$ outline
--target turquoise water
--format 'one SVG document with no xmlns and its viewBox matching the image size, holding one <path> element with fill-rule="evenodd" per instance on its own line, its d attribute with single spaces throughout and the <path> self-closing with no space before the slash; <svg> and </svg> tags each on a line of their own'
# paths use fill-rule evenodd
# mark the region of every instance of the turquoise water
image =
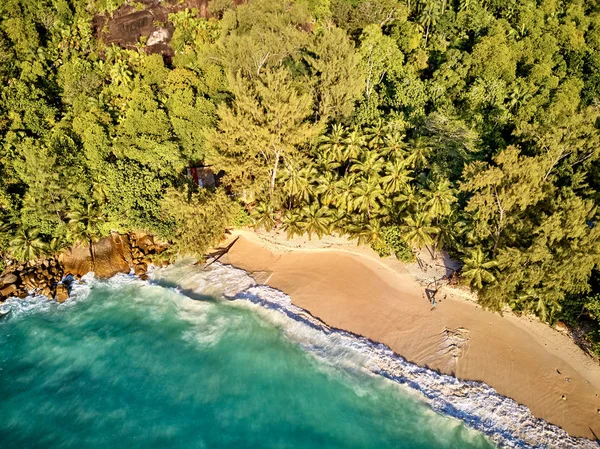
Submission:
<svg viewBox="0 0 600 449">
<path fill-rule="evenodd" d="M 89 293 L 82 288 L 74 301 L 60 305 L 43 300 L 35 301 L 28 310 L 16 310 L 0 321 L 0 448 L 21 448 L 372 448 L 493 448 L 486 438 L 455 419 L 436 414 L 412 392 L 389 381 L 363 372 L 342 354 L 337 354 L 335 363 L 328 363 L 326 357 L 314 357 L 301 346 L 298 328 L 285 328 L 273 313 L 255 306 L 197 294 L 193 299 L 163 286 L 149 285 L 129 278 L 118 282 L 96 283 Z"/>
</svg>

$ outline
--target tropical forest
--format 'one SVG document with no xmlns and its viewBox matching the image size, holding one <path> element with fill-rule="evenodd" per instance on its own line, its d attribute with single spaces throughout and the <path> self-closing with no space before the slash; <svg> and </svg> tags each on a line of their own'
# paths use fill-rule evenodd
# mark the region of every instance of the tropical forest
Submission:
<svg viewBox="0 0 600 449">
<path fill-rule="evenodd" d="M 283 230 L 291 237 L 308 233 L 315 239 L 334 232 L 371 246 L 381 255 L 412 262 L 423 249 L 432 255 L 444 251 L 463 265 L 456 277 L 477 292 L 481 305 L 492 310 L 534 314 L 544 321 L 583 327 L 590 348 L 600 354 L 600 2 L 595 0 L 254 0 L 247 1 L 3 0 L 0 5 L 0 249 L 3 261 L 32 261 L 78 243 L 92 243 L 111 232 L 145 231 L 171 243 L 169 255 L 202 255 L 220 239 L 227 227 L 248 225 Z M 124 11 L 141 13 L 149 7 L 160 8 L 164 16 L 144 24 L 151 34 L 135 36 L 136 42 L 124 45 L 117 34 L 128 27 L 114 25 Z M 191 167 L 207 167 L 214 173 L 215 185 L 200 187 L 187 173 Z"/>
</svg>

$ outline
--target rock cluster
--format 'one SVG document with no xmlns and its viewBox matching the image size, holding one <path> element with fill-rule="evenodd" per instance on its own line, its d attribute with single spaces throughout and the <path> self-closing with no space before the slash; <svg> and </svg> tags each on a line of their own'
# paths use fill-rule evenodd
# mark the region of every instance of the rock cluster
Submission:
<svg viewBox="0 0 600 449">
<path fill-rule="evenodd" d="M 62 279 L 64 273 L 63 268 L 58 259 L 53 257 L 48 259 L 22 264 L 13 263 L 8 265 L 0 278 L 0 302 L 10 296 L 22 297 L 26 297 L 31 291 L 51 298 L 55 295 L 57 283 Z"/>
<path fill-rule="evenodd" d="M 0 276 L 0 303 L 11 296 L 23 298 L 31 294 L 39 294 L 58 301 L 62 302 L 68 299 L 72 280 L 80 277 L 93 270 L 98 278 L 107 278 L 119 273 L 130 273 L 132 269 L 134 274 L 146 280 L 148 267 L 153 259 L 168 248 L 168 244 L 159 241 L 151 235 L 140 233 L 132 233 L 124 235 L 114 233 L 94 244 L 94 262 L 92 262 L 89 247 L 77 245 L 56 257 L 25 263 L 9 263 L 6 269 Z"/>
<path fill-rule="evenodd" d="M 157 240 L 154 236 L 142 233 L 129 233 L 129 239 L 131 250 L 131 264 L 135 275 L 140 277 L 142 279 L 146 279 L 148 266 L 152 257 L 161 253 L 168 247 L 168 245 Z"/>
</svg>

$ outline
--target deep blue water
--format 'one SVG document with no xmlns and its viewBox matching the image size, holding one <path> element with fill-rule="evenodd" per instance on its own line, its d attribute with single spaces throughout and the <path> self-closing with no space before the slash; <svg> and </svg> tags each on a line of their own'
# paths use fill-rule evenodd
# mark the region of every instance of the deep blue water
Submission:
<svg viewBox="0 0 600 449">
<path fill-rule="evenodd" d="M 460 421 L 434 413 L 416 395 L 391 382 L 352 368 L 352 362 L 340 363 L 345 354 L 336 354 L 336 364 L 308 354 L 298 342 L 299 328 L 286 328 L 266 311 L 215 297 L 193 299 L 167 288 L 130 279 L 119 282 L 97 283 L 90 291 L 63 305 L 43 300 L 34 301 L 29 310 L 16 310 L 0 321 L 0 448 L 128 448 L 389 448 L 422 449 L 445 448 L 468 449 L 493 447 L 483 435 L 467 428 Z"/>
</svg>

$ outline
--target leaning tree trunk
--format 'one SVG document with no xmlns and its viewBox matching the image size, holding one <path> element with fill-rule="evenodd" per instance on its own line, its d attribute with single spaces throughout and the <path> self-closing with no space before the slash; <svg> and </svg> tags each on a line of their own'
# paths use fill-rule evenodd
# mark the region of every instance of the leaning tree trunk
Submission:
<svg viewBox="0 0 600 449">
<path fill-rule="evenodd" d="M 280 151 L 276 151 L 275 154 L 275 158 L 274 165 L 270 182 L 270 191 L 269 189 L 270 196 L 271 201 L 273 196 L 274 191 L 277 172 L 278 168 L 280 153 Z"/>
<path fill-rule="evenodd" d="M 95 272 L 95 257 L 93 244 L 93 240 L 91 239 L 89 239 L 89 247 L 91 259 L 91 271 Z"/>
</svg>

